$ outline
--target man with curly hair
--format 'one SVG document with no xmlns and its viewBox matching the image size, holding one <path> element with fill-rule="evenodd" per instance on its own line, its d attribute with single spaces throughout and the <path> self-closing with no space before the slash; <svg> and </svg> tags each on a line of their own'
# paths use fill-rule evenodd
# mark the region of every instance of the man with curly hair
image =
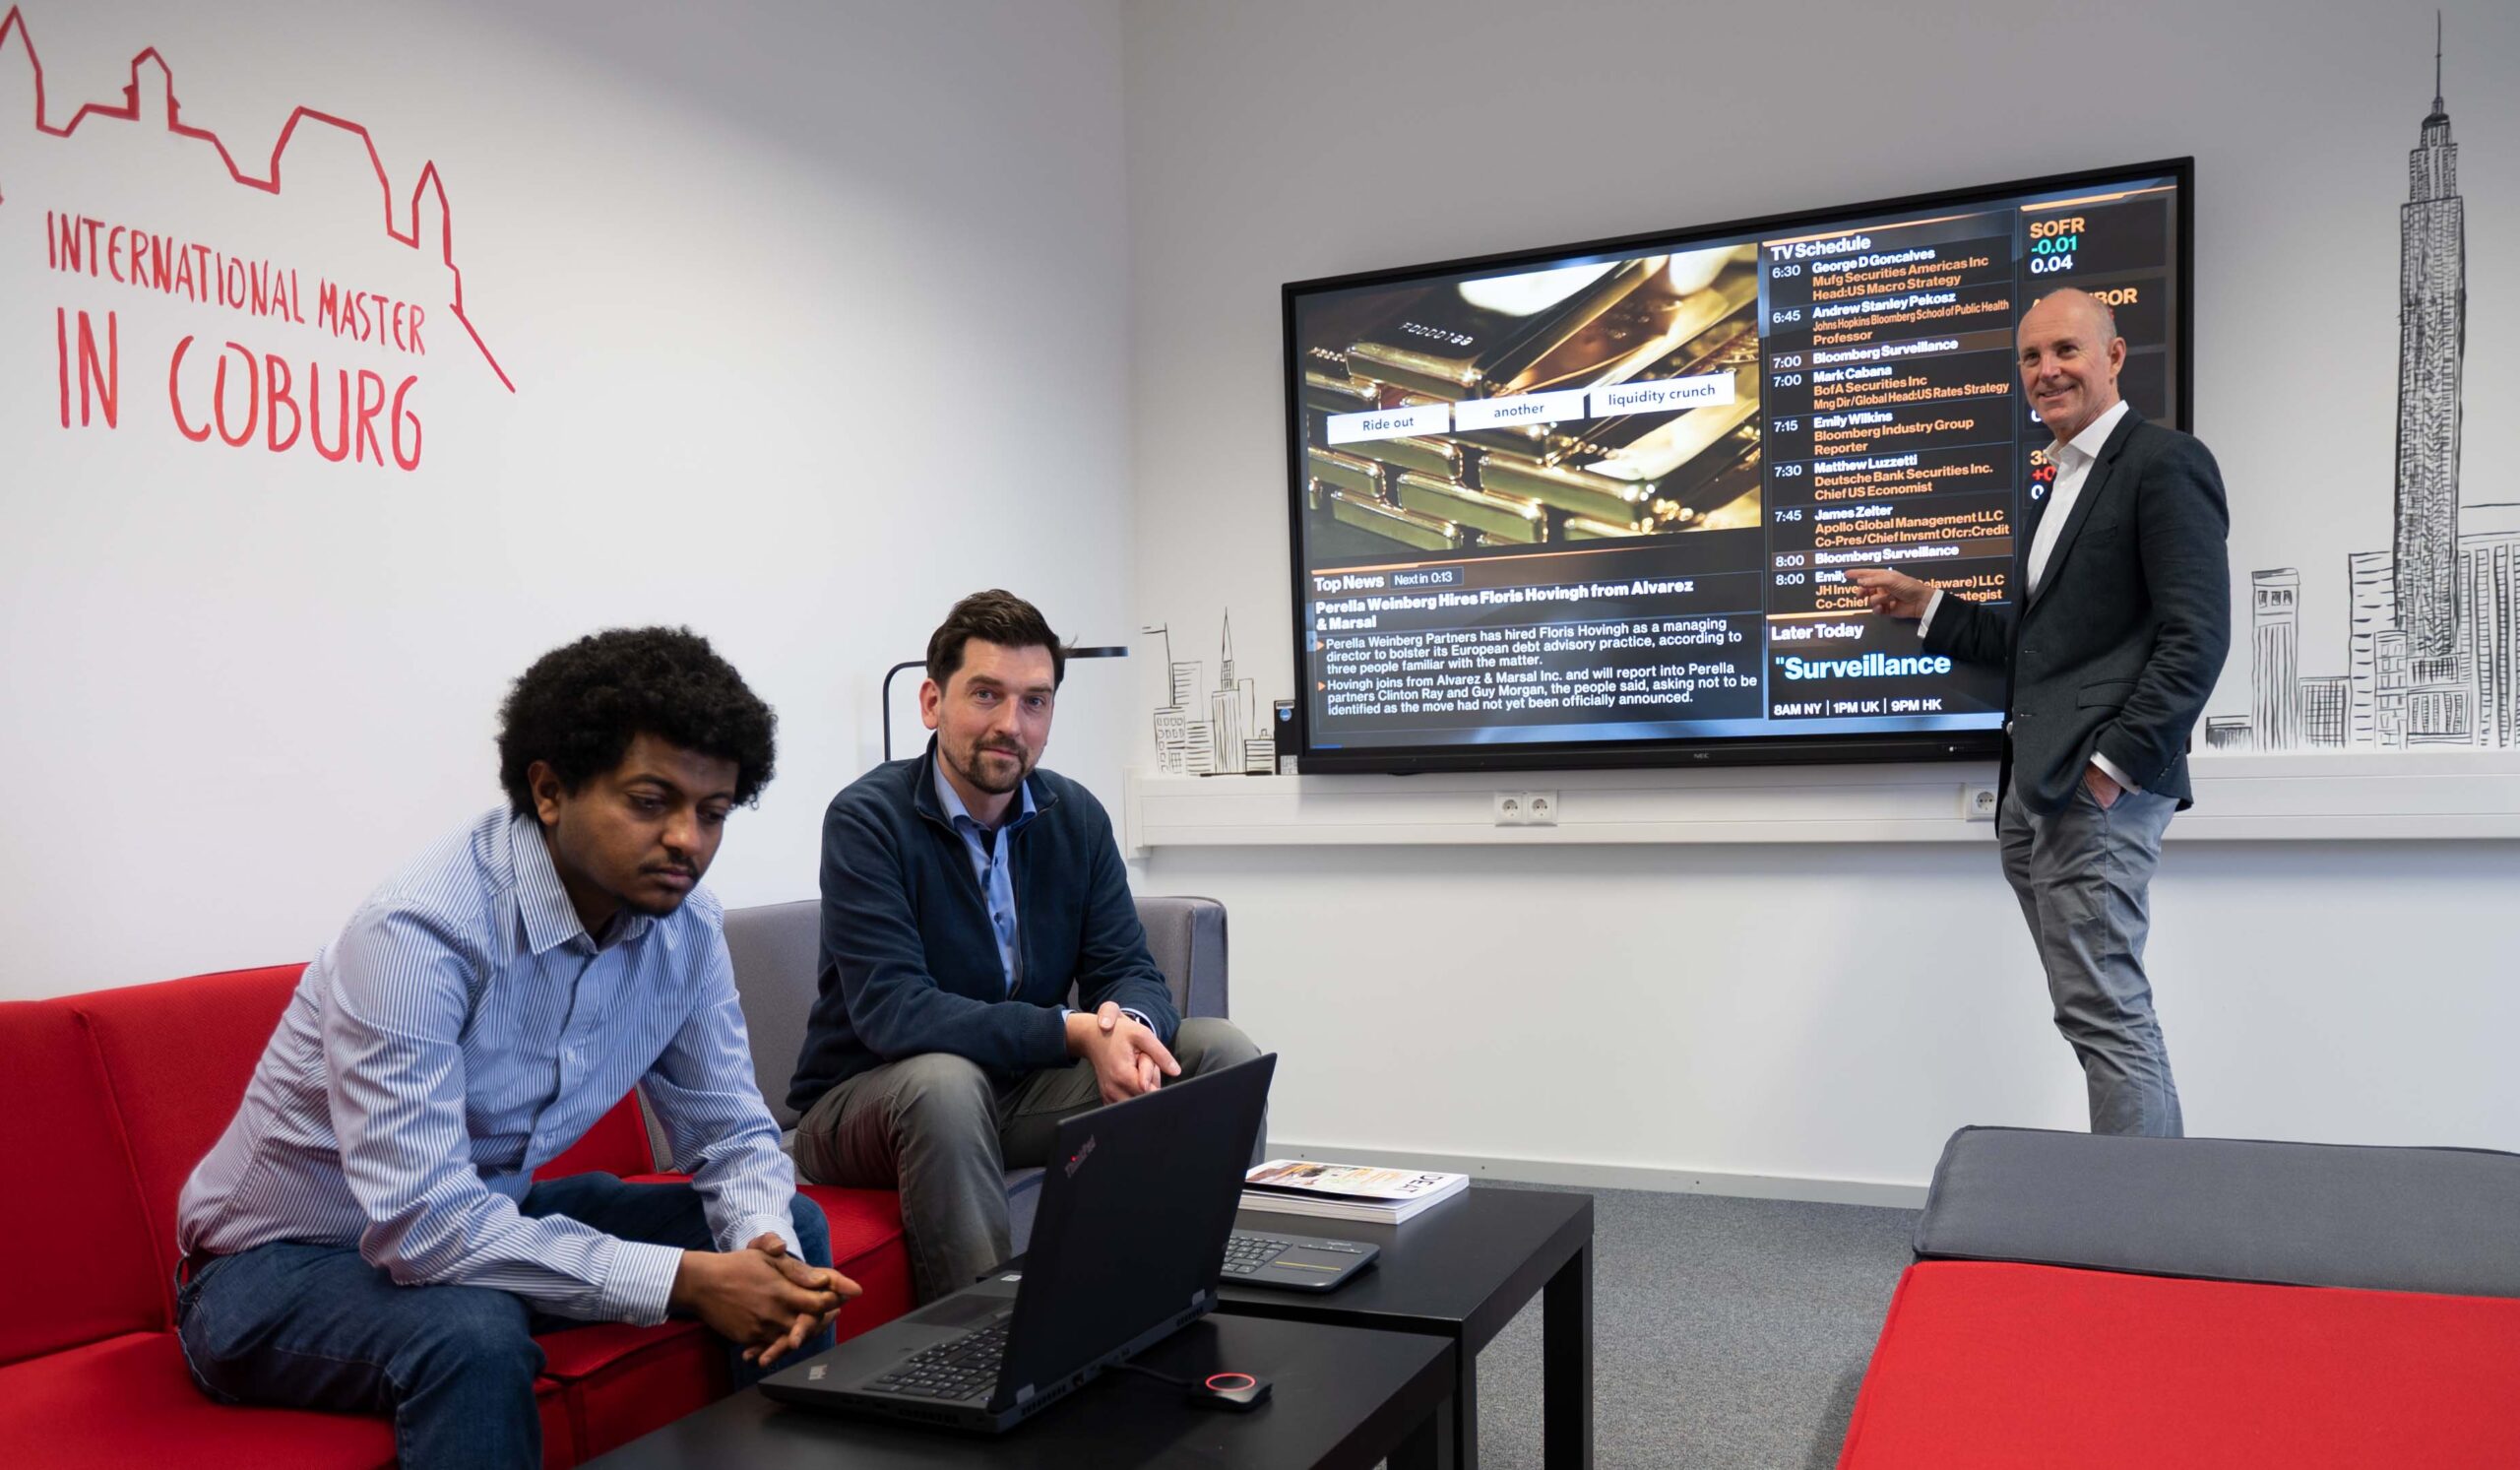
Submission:
<svg viewBox="0 0 2520 1470">
<path fill-rule="evenodd" d="M 1257 1056 L 1257 1048 L 1228 1020 L 1180 1017 L 1145 942 L 1106 812 L 1084 786 L 1040 768 L 1066 651 L 1036 607 L 997 589 L 960 601 L 929 640 L 920 711 L 935 735 L 924 755 L 880 766 L 835 797 L 826 814 L 821 878 L 823 916 L 819 991 L 788 1101 L 801 1112 L 795 1157 L 806 1179 L 839 1185 L 898 1188 L 916 1290 L 923 1301 L 951 1293 L 1008 1256 L 1011 1231 L 1003 1168 L 1045 1164 L 1061 1118 Z"/>
<path fill-rule="evenodd" d="M 732 806 L 753 803 L 774 769 L 774 716 L 703 638 L 683 629 L 607 630 L 542 656 L 517 680 L 504 706 L 497 750 L 508 801 L 438 843 L 373 893 L 306 970 L 226 1130 L 187 1182 L 179 1204 L 178 1332 L 197 1385 L 218 1400 L 393 1414 L 404 1467 L 539 1466 L 542 1452 L 534 1384 L 544 1361 L 533 1334 L 582 1322 L 695 1317 L 727 1340 L 738 1384 L 828 1341 L 832 1316 L 858 1288 L 830 1267 L 821 1209 L 801 1196 L 754 1080 L 717 899 L 700 886 Z M 692 1181 L 634 1185 L 600 1173 L 536 1182 L 533 1173 L 571 1146 L 637 1082 Z"/>
</svg>

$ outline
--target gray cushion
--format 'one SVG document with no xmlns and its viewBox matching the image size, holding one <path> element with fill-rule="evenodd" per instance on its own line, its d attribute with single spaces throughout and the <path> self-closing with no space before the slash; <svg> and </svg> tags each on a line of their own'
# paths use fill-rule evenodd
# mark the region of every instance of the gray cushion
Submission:
<svg viewBox="0 0 2520 1470">
<path fill-rule="evenodd" d="M 724 929 L 760 1090 L 782 1130 L 793 1128 L 800 1115 L 785 1103 L 817 992 L 820 946 L 820 902 L 811 899 L 729 910 L 724 914 Z M 1226 911 L 1219 901 L 1200 897 L 1149 896 L 1135 899 L 1153 959 L 1165 975 L 1183 1015 L 1227 1015 Z M 650 1138 L 661 1168 L 670 1153 L 650 1112 Z"/>
<path fill-rule="evenodd" d="M 1228 1017 L 1228 1013 L 1226 954 L 1226 907 L 1215 899 L 1185 896 L 1140 896 L 1135 901 L 1151 956 L 1168 984 L 1179 1012 L 1184 1016 Z"/>
<path fill-rule="evenodd" d="M 2017 1261 L 2208 1279 L 2520 1298 L 2520 1155 L 2483 1150 L 2361 1146 L 2221 1139 L 2160 1139 L 1971 1126 L 1953 1134 L 1940 1160 L 1915 1239 L 1920 1257 Z"/>
<path fill-rule="evenodd" d="M 798 901 L 726 911 L 724 930 L 755 1063 L 756 1079 L 773 1115 L 783 1129 L 793 1127 L 800 1116 L 785 1103 L 806 1034 L 809 1013 L 818 991 L 820 901 Z"/>
</svg>

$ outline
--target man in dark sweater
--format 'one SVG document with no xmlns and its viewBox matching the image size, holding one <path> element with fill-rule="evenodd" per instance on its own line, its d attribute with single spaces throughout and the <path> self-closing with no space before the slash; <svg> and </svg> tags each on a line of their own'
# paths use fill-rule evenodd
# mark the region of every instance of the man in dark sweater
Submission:
<svg viewBox="0 0 2520 1470">
<path fill-rule="evenodd" d="M 833 799 L 824 826 L 820 988 L 788 1100 L 801 1113 L 794 1157 L 805 1179 L 833 1185 L 899 1188 L 915 1285 L 923 1302 L 956 1290 L 1006 1257 L 1011 1246 L 1004 1168 L 1043 1165 L 1060 1118 L 1259 1055 L 1238 1029 L 1219 1018 L 1181 1019 L 1146 945 L 1105 811 L 1083 786 L 1036 766 L 1048 737 L 1065 652 L 1040 612 L 1024 600 L 994 589 L 963 599 L 929 640 L 921 718 L 936 735 L 920 757 L 881 765 Z"/>
</svg>

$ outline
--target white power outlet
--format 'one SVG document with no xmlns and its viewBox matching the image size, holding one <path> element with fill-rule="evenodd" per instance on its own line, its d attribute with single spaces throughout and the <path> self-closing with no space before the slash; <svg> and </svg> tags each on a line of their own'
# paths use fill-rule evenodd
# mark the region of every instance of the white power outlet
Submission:
<svg viewBox="0 0 2520 1470">
<path fill-rule="evenodd" d="M 1983 785 L 1964 785 L 1961 790 L 1961 814 L 1967 820 L 1992 820 L 1996 814 L 1999 799 L 1995 787 Z"/>
<path fill-rule="evenodd" d="M 1553 791 L 1497 791 L 1492 794 L 1493 824 L 1499 826 L 1555 826 L 1557 821 L 1557 793 Z"/>
</svg>

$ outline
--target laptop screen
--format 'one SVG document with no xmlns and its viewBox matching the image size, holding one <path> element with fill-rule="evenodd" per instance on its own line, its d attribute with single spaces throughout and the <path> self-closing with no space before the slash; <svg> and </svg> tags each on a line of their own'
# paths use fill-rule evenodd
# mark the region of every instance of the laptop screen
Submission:
<svg viewBox="0 0 2520 1470">
<path fill-rule="evenodd" d="M 1172 1083 L 1152 1094 L 1079 1115 L 1060 1123 L 1026 1261 L 1000 1382 L 1000 1401 L 1020 1401 L 1187 1312 L 1210 1305 L 1264 1113 L 1276 1057 L 1271 1054 L 1222 1071 Z"/>
</svg>

